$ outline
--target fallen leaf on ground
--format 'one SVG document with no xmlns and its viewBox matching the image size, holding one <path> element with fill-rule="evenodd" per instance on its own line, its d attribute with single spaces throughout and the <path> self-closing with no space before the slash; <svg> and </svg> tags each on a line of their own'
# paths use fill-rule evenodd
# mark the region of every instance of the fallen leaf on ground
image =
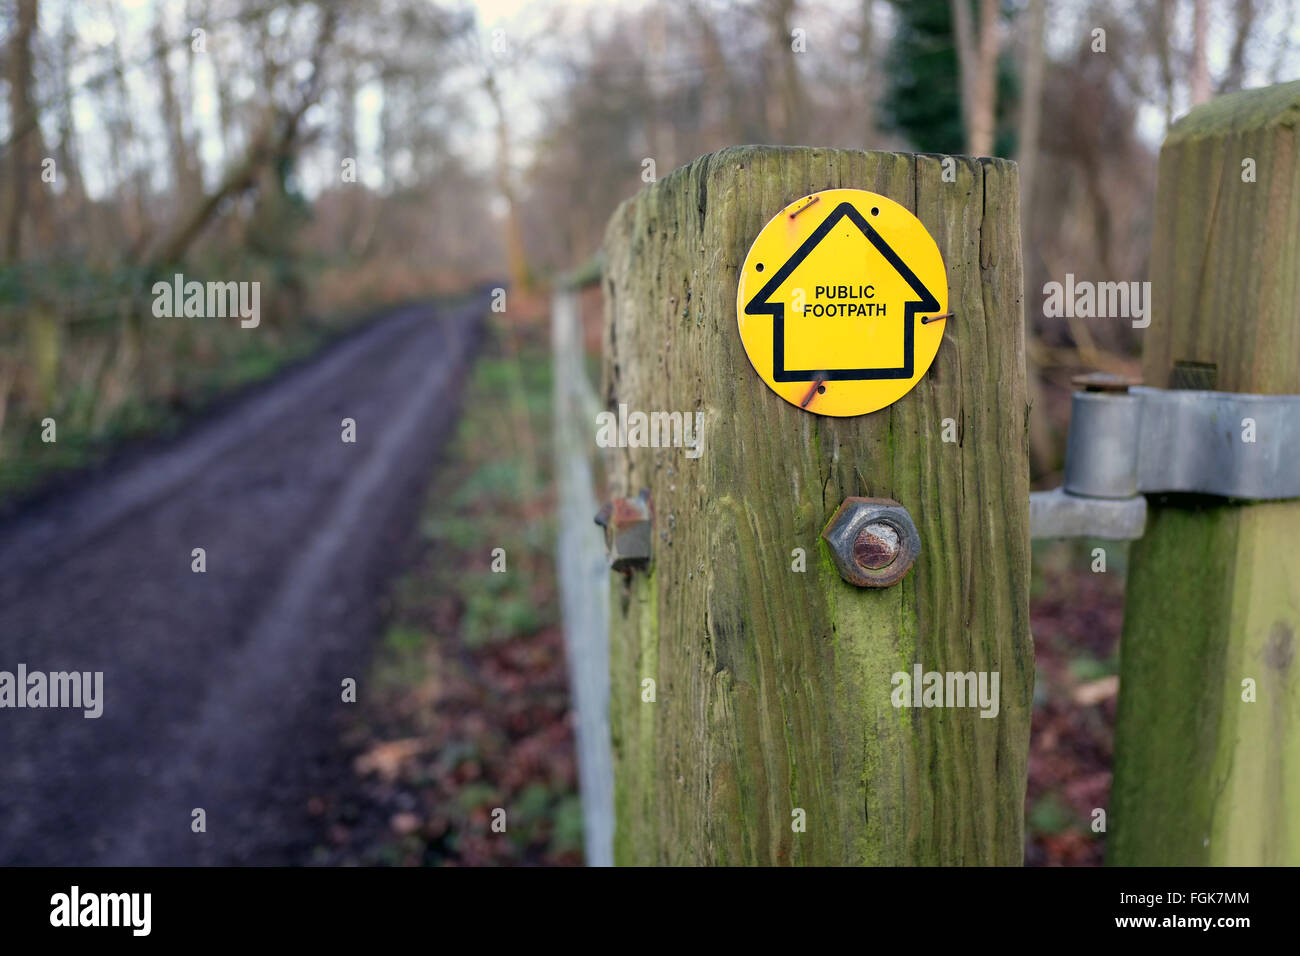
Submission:
<svg viewBox="0 0 1300 956">
<path fill-rule="evenodd" d="M 391 782 L 396 779 L 404 762 L 428 749 L 430 742 L 422 738 L 407 738 L 400 740 L 378 743 L 365 753 L 358 756 L 354 764 L 356 772 L 363 777 L 376 772 L 384 780 Z"/>
<path fill-rule="evenodd" d="M 1072 698 L 1075 703 L 1081 706 L 1091 706 L 1099 703 L 1116 695 L 1118 691 L 1119 679 L 1117 675 L 1111 675 L 1079 685 L 1072 691 Z"/>
</svg>

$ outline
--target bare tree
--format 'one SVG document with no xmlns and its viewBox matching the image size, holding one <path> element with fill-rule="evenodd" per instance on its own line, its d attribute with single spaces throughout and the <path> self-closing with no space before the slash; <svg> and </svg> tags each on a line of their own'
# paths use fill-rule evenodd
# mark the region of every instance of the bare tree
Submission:
<svg viewBox="0 0 1300 956">
<path fill-rule="evenodd" d="M 1208 0 L 1194 0 L 1193 33 L 1193 44 L 1191 60 L 1190 87 L 1190 100 L 1193 107 L 1209 101 L 1211 95 L 1211 87 L 1207 53 L 1208 33 Z"/>
<path fill-rule="evenodd" d="M 1278 22 L 1289 26 L 1277 32 L 1273 70 L 1272 81 L 1284 79 L 1278 72 L 1290 49 L 1290 24 L 1295 23 L 1295 0 L 1235 0 L 1231 6 L 1231 31 L 1226 68 L 1216 80 L 1209 63 L 1209 46 L 1214 27 L 1210 20 L 1211 0 L 1195 0 L 1187 7 L 1178 8 L 1172 0 L 1139 0 L 1135 7 L 1144 26 L 1143 41 L 1132 55 L 1117 58 L 1118 71 L 1134 96 L 1160 106 L 1168 128 L 1184 106 L 1197 106 L 1216 95 L 1241 89 L 1246 82 L 1252 51 L 1259 51 L 1271 38 L 1262 35 L 1261 26 L 1275 12 Z M 1180 30 L 1176 15 L 1181 8 L 1191 11 L 1190 41 L 1186 30 Z"/>
<path fill-rule="evenodd" d="M 878 134 L 876 119 L 876 101 L 874 93 L 878 71 L 873 57 L 875 0 L 862 0 L 858 38 L 858 51 L 862 72 L 861 98 L 859 104 L 861 115 L 861 127 L 864 137 L 863 142 L 870 145 Z"/>
<path fill-rule="evenodd" d="M 1246 52 L 1255 23 L 1256 7 L 1254 0 L 1238 0 L 1234 5 L 1234 36 L 1229 55 L 1228 67 L 1217 89 L 1220 94 L 1241 90 L 1244 82 Z"/>
<path fill-rule="evenodd" d="M 1161 83 L 1166 127 L 1172 126 L 1174 114 L 1174 98 L 1175 78 L 1173 64 L 1173 33 L 1172 0 L 1155 0 L 1153 10 L 1154 30 L 1151 31 L 1151 38 L 1156 47 L 1156 56 Z"/>
<path fill-rule="evenodd" d="M 1020 172 L 1022 234 L 1027 260 L 1034 248 L 1030 241 L 1030 227 L 1034 220 L 1036 171 L 1038 167 L 1039 143 L 1042 109 L 1045 39 L 1046 0 L 1029 0 L 1025 15 L 1025 28 L 1023 34 L 1023 82 L 1018 134 L 1018 161 Z M 1029 437 L 1030 455 L 1035 473 L 1042 474 L 1051 471 L 1052 442 L 1048 420 L 1042 410 L 1044 403 L 1037 364 L 1030 359 L 1027 382 L 1030 404 L 1041 411 L 1029 417 Z M 1032 266 L 1026 265 L 1026 279 L 1031 282 L 1036 274 Z"/>
<path fill-rule="evenodd" d="M 495 70 L 488 64 L 485 70 L 483 86 L 494 111 L 496 150 L 496 186 L 506 205 L 505 230 L 505 241 L 510 282 L 515 289 L 524 290 L 529 286 L 529 273 L 522 234 L 519 196 L 515 185 L 509 115 L 502 98 L 500 84 Z"/>
<path fill-rule="evenodd" d="M 512 37 L 505 48 L 486 49 L 478 32 L 467 36 L 467 56 L 480 77 L 481 88 L 491 106 L 495 141 L 495 178 L 497 190 L 505 205 L 504 240 L 510 282 L 515 289 L 527 290 L 532 282 L 523 235 L 523 215 L 520 191 L 517 183 L 514 156 L 514 136 L 511 127 L 511 114 L 503 99 L 503 75 L 515 65 L 532 60 L 556 21 L 548 19 L 532 33 Z M 495 45 L 503 38 L 494 38 Z"/>
<path fill-rule="evenodd" d="M 1045 42 L 1044 31 L 1046 15 L 1046 0 L 1029 0 L 1025 15 L 1023 78 L 1018 133 L 1018 157 L 1022 197 L 1022 218 L 1028 220 L 1037 167 L 1039 130 L 1041 126 Z"/>
<path fill-rule="evenodd" d="M 77 141 L 77 132 L 73 106 L 74 91 L 71 76 L 76 40 L 76 34 L 71 6 L 65 6 L 59 32 L 57 80 L 58 88 L 58 166 L 66 186 L 63 211 L 70 219 L 78 217 L 83 211 L 86 201 L 84 181 L 81 172 Z"/>
<path fill-rule="evenodd" d="M 951 0 L 955 42 L 962 84 L 961 99 L 967 153 L 971 155 L 989 155 L 993 152 L 996 114 L 998 41 L 998 0 L 979 0 L 978 33 L 972 25 L 968 0 Z"/>
<path fill-rule="evenodd" d="M 234 161 L 234 127 L 235 102 L 231 87 L 232 68 L 227 61 L 225 44 L 216 43 L 209 48 L 208 61 L 213 78 L 213 83 L 217 101 L 217 111 L 223 162 L 228 165 Z M 211 30 L 211 0 L 203 0 L 203 22 L 210 25 L 206 28 Z"/>
<path fill-rule="evenodd" d="M 182 205 L 202 189 L 198 178 L 197 159 L 192 153 L 190 144 L 185 134 L 181 104 L 176 92 L 173 76 L 166 53 L 170 48 L 159 7 L 153 29 L 153 41 L 158 54 L 155 60 L 156 73 L 161 96 L 163 125 L 167 133 L 167 141 L 176 201 Z"/>
<path fill-rule="evenodd" d="M 22 248 L 23 228 L 28 212 L 28 197 L 38 193 L 38 160 L 41 153 L 40 132 L 32 94 L 34 84 L 32 47 L 38 21 L 38 0 L 17 0 L 17 14 L 7 53 L 10 125 L 12 129 L 8 160 L 9 186 L 3 239 L 5 260 L 12 261 L 18 259 Z"/>
<path fill-rule="evenodd" d="M 767 0 L 763 8 L 770 35 L 769 74 L 779 81 L 774 95 L 769 98 L 769 127 L 777 140 L 788 143 L 797 143 L 803 141 L 807 122 L 805 96 L 792 44 L 793 19 L 796 0 Z"/>
<path fill-rule="evenodd" d="M 968 0 L 950 0 L 953 25 L 954 43 L 957 55 L 960 82 L 961 86 L 960 95 L 963 129 L 969 142 L 971 123 L 971 96 L 975 86 L 975 48 L 974 29 Z"/>
<path fill-rule="evenodd" d="M 151 270 L 179 260 L 213 217 L 226 198 L 255 184 L 265 168 L 275 166 L 287 158 L 295 148 L 303 115 L 318 99 L 321 89 L 325 57 L 332 41 L 337 18 L 337 8 L 326 3 L 310 63 L 310 78 L 301 87 L 296 103 L 282 111 L 273 102 L 266 107 L 261 125 L 253 136 L 242 160 L 228 169 L 215 190 L 201 196 L 182 212 L 147 260 Z M 279 70 L 268 55 L 263 62 L 264 73 L 272 78 Z"/>
</svg>

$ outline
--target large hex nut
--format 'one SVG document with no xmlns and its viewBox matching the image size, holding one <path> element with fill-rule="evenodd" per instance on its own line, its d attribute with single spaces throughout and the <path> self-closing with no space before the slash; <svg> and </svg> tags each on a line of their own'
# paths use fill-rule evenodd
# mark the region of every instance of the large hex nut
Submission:
<svg viewBox="0 0 1300 956">
<path fill-rule="evenodd" d="M 858 497 L 847 497 L 831 518 L 822 533 L 841 576 L 848 582 L 860 587 L 882 588 L 892 586 L 904 577 L 920 553 L 920 537 L 910 515 L 902 505 L 890 499 Z"/>
</svg>

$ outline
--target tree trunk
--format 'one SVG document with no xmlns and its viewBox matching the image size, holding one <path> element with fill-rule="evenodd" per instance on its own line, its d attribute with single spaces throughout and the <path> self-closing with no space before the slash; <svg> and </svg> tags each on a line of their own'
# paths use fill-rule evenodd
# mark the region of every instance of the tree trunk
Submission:
<svg viewBox="0 0 1300 956">
<path fill-rule="evenodd" d="M 1193 32 L 1193 46 L 1191 62 L 1190 91 L 1190 102 L 1193 107 L 1205 104 L 1211 97 L 1211 88 L 1207 50 L 1209 26 L 1208 19 L 1208 0 L 1195 0 L 1194 5 Z"/>
<path fill-rule="evenodd" d="M 127 87 L 125 62 L 122 55 L 121 40 L 125 32 L 120 8 L 111 2 L 108 7 L 113 33 L 109 49 L 111 57 L 111 85 L 115 98 L 115 117 L 110 133 L 119 190 L 125 190 L 129 183 L 131 216 L 123 234 L 130 237 L 130 258 L 135 259 L 148 241 L 151 232 L 149 215 L 146 206 L 146 193 L 149 173 L 133 160 L 134 146 L 137 140 L 133 116 L 135 108 Z M 121 207 L 125 212 L 126 202 L 122 199 Z"/>
<path fill-rule="evenodd" d="M 777 106 L 777 115 L 770 131 L 780 143 L 802 143 L 807 128 L 803 89 L 796 58 L 803 55 L 793 50 L 792 23 L 795 0 L 767 0 L 767 15 L 773 53 L 773 75 L 779 77 L 779 86 L 772 101 Z"/>
<path fill-rule="evenodd" d="M 746 118 L 754 113 L 748 91 L 743 88 L 731 69 L 716 25 L 710 17 L 709 12 L 699 0 L 692 0 L 687 7 L 689 23 L 699 42 L 701 64 L 711 78 L 705 89 L 705 95 L 712 98 L 721 105 L 713 110 L 702 110 L 705 114 L 716 113 L 719 123 L 709 132 L 722 142 L 750 141 L 754 138 L 744 135 L 750 125 Z"/>
<path fill-rule="evenodd" d="M 1172 0 L 1155 0 L 1153 13 L 1155 20 L 1152 42 L 1156 50 L 1161 84 L 1166 130 L 1172 125 L 1174 112 L 1174 76 L 1171 51 L 1173 45 Z"/>
<path fill-rule="evenodd" d="M 994 152 L 996 100 L 997 96 L 996 82 L 998 51 L 997 22 L 998 18 L 998 0 L 980 0 L 979 11 L 980 15 L 974 83 L 971 93 L 970 125 L 967 148 L 968 153 L 973 156 L 989 156 Z"/>
<path fill-rule="evenodd" d="M 69 8 L 65 8 L 59 39 L 59 134 L 58 165 L 59 173 L 67 184 L 65 198 L 61 206 L 62 214 L 74 222 L 83 215 L 86 201 L 84 181 L 80 168 L 80 159 L 73 105 L 74 89 L 71 78 L 77 34 L 72 12 Z"/>
<path fill-rule="evenodd" d="M 862 0 L 858 42 L 858 56 L 862 74 L 862 85 L 859 92 L 860 100 L 860 127 L 863 133 L 863 145 L 869 147 L 874 143 L 879 133 L 877 126 L 877 78 L 883 75 L 876 67 L 873 56 L 874 38 L 874 17 L 875 0 Z"/>
<path fill-rule="evenodd" d="M 1046 0 L 1029 0 L 1025 36 L 1024 79 L 1017 144 L 1021 194 L 1022 249 L 1033 249 L 1030 232 L 1033 222 L 1034 194 L 1042 110 L 1042 93 L 1045 55 L 1045 40 L 1044 33 Z M 1027 371 L 1027 390 L 1031 405 L 1036 410 L 1029 418 L 1029 439 L 1030 457 L 1034 472 L 1041 475 L 1051 470 L 1053 465 L 1051 429 L 1043 406 L 1042 389 L 1036 363 L 1030 362 Z M 1029 321 L 1027 312 L 1027 337 L 1034 334 L 1033 323 Z M 1030 275 L 1036 274 L 1031 264 L 1027 264 L 1025 271 Z M 1027 290 L 1026 302 L 1037 301 Z"/>
<path fill-rule="evenodd" d="M 11 139 L 9 154 L 9 185 L 4 232 L 4 259 L 12 262 L 19 258 L 22 248 L 23 225 L 27 217 L 27 197 L 45 188 L 39 174 L 40 132 L 32 99 L 33 73 L 32 43 L 38 21 L 38 0 L 17 0 L 17 14 L 8 50 L 9 116 Z"/>
<path fill-rule="evenodd" d="M 485 88 L 496 114 L 496 175 L 498 189 L 505 201 L 506 207 L 505 228 L 505 244 L 510 282 L 515 291 L 525 292 L 528 288 L 530 281 L 520 219 L 520 205 L 514 182 L 508 114 L 503 103 L 495 75 L 490 71 L 486 74 Z"/>
<path fill-rule="evenodd" d="M 317 100 L 320 94 L 325 54 L 332 42 L 337 13 L 330 7 L 322 23 L 311 58 L 312 72 L 297 104 L 281 116 L 273 108 L 268 106 L 261 125 L 252 135 L 245 155 L 239 164 L 229 167 L 215 191 L 200 196 L 178 216 L 174 225 L 147 260 L 147 272 L 180 260 L 214 215 L 226 197 L 252 185 L 263 167 L 274 165 L 291 154 L 296 145 L 300 123 L 304 114 Z"/>
<path fill-rule="evenodd" d="M 1023 83 L 1017 148 L 1021 187 L 1022 217 L 1026 223 L 1030 222 L 1041 125 L 1045 45 L 1044 29 L 1046 0 L 1029 0 L 1026 14 Z"/>
<path fill-rule="evenodd" d="M 1218 88 L 1220 94 L 1239 91 L 1243 85 L 1245 77 L 1245 56 L 1255 21 L 1255 12 L 1254 0 L 1238 0 L 1234 5 L 1235 21 L 1235 29 L 1232 47 L 1230 51 L 1228 67 Z"/>
<path fill-rule="evenodd" d="M 356 67 L 352 62 L 343 64 L 342 80 L 339 92 L 340 97 L 338 121 L 339 125 L 339 145 L 340 157 L 356 159 L 358 155 L 357 122 L 356 100 L 357 96 Z"/>
<path fill-rule="evenodd" d="M 179 100 L 176 94 L 174 81 L 167 55 L 169 48 L 161 18 L 154 23 L 153 40 L 156 53 L 156 68 L 161 98 L 163 125 L 167 132 L 167 141 L 177 208 L 184 208 L 201 190 L 201 185 L 196 180 L 197 158 L 193 156 L 184 132 L 184 124 Z"/>
<path fill-rule="evenodd" d="M 960 83 L 960 98 L 963 131 L 966 142 L 967 153 L 971 153 L 970 146 L 972 126 L 972 96 L 976 86 L 976 49 L 969 0 L 950 0 L 954 46 L 957 57 Z"/>
<path fill-rule="evenodd" d="M 225 48 L 224 44 L 216 43 L 209 46 L 207 55 L 212 75 L 217 101 L 223 165 L 228 166 L 233 162 L 234 95 L 230 88 L 230 78 L 227 63 L 223 55 Z M 209 0 L 205 0 L 203 7 L 203 22 L 209 25 L 204 29 L 210 29 L 210 14 L 211 6 Z"/>
<path fill-rule="evenodd" d="M 604 393 L 611 407 L 704 414 L 701 454 L 692 460 L 679 448 L 626 448 L 613 454 L 611 490 L 621 496 L 649 488 L 654 510 L 653 561 L 648 570 L 612 579 L 610 712 L 615 762 L 616 859 L 623 864 L 1021 864 L 1023 811 L 1033 666 L 1028 623 L 1028 489 L 1019 213 L 1015 167 L 1001 160 L 956 160 L 957 183 L 944 183 L 941 157 L 799 148 L 743 147 L 711 154 L 647 187 L 614 214 L 606 236 Z M 953 314 L 933 366 L 906 397 L 879 412 L 851 418 L 818 417 L 786 403 L 763 384 L 749 363 L 735 324 L 738 272 L 750 243 L 770 217 L 803 194 L 833 187 L 859 187 L 887 195 L 916 212 L 944 255 Z M 899 584 L 880 590 L 857 589 L 841 579 L 819 534 L 846 496 L 890 497 L 906 506 L 920 531 L 921 557 Z M 891 701 L 895 673 L 912 674 L 914 663 L 931 672 L 1000 672 L 1000 711 L 994 720 L 965 708 L 896 708 Z M 958 442 L 941 440 L 946 417 L 961 429 Z M 806 573 L 791 569 L 798 547 L 808 556 Z M 655 702 L 643 702 L 646 679 L 656 681 Z"/>
</svg>

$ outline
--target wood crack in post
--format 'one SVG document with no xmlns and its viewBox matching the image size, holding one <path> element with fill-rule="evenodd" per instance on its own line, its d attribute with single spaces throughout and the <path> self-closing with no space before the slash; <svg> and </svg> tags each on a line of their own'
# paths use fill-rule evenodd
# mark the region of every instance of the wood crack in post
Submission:
<svg viewBox="0 0 1300 956">
<path fill-rule="evenodd" d="M 891 706 L 892 674 L 923 665 L 975 659 L 974 668 L 999 658 L 999 646 L 1023 649 L 1029 643 L 1025 616 L 1006 604 L 1027 595 L 1027 469 L 1016 427 L 984 427 L 1024 399 L 1023 372 L 987 361 L 994 350 L 1015 351 L 1017 321 L 1012 318 L 1020 279 L 1011 251 L 998 269 L 979 275 L 980 190 L 968 189 L 971 164 L 958 165 L 961 186 L 940 186 L 937 160 L 896 153 L 767 148 L 730 149 L 692 165 L 689 175 L 671 174 L 621 208 L 606 235 L 608 257 L 618 281 L 622 398 L 647 408 L 679 408 L 684 382 L 697 391 L 700 406 L 725 412 L 726 427 L 712 430 L 703 460 L 648 475 L 653 490 L 672 495 L 678 541 L 660 552 L 652 575 L 633 577 L 627 616 L 614 621 L 611 707 L 626 743 L 616 766 L 616 858 L 625 863 L 735 864 L 745 862 L 844 864 L 1020 863 L 1028 709 L 1009 707 L 997 721 L 966 720 L 942 709 Z M 944 347 L 975 349 L 957 375 L 931 373 L 888 411 L 843 418 L 817 416 L 780 400 L 746 366 L 736 328 L 737 268 L 761 226 L 793 200 L 821 184 L 876 191 L 915 212 L 937 244 L 952 277 L 979 295 L 979 283 L 996 286 L 988 295 L 986 330 L 978 318 Z M 925 534 L 923 561 L 894 590 L 861 591 L 825 571 L 821 540 L 806 541 L 809 524 L 816 533 L 848 494 L 893 495 L 910 509 Z M 698 268 L 692 302 L 709 308 L 709 320 L 663 322 L 668 283 Z M 962 416 L 968 402 L 976 416 L 971 446 L 935 445 L 940 409 Z M 1032 670 L 1027 654 L 1007 654 L 1001 677 L 1004 698 L 1028 699 Z M 998 507 L 979 506 L 962 496 L 965 472 L 1001 473 L 1005 487 L 992 489 Z M 641 704 L 636 650 L 658 648 L 656 705 Z M 795 545 L 817 548 L 809 574 L 791 573 L 789 555 Z M 992 160 L 999 175 L 988 191 L 1016 188 L 1013 166 Z M 808 831 L 791 832 L 788 803 L 804 804 Z M 628 449 L 629 468 L 645 469 L 658 452 Z M 709 560 L 709 587 L 686 583 L 697 562 Z M 987 774 L 994 741 L 1005 747 L 1001 774 Z M 1018 229 L 1005 224 L 998 241 L 1018 242 Z M 796 224 L 822 216 L 823 203 L 803 213 Z M 1011 199 L 989 211 L 987 221 L 1015 206 Z M 984 558 L 990 539 L 1008 554 Z M 683 494 L 688 467 L 698 484 Z"/>
</svg>

